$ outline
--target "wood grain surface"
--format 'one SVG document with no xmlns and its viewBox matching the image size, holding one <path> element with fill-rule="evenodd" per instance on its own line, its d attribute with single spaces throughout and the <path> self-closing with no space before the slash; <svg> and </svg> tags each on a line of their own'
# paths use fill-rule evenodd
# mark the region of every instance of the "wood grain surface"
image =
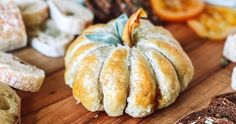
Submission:
<svg viewBox="0 0 236 124">
<path fill-rule="evenodd" d="M 64 82 L 64 67 L 63 58 L 47 58 L 31 48 L 25 48 L 13 52 L 15 55 L 32 64 L 46 71 L 47 76 L 43 85 L 39 92 L 33 93 L 18 91 L 17 92 L 22 99 L 22 107 L 21 111 L 22 121 L 23 124 L 33 124 L 37 123 L 42 124 L 65 124 L 72 123 L 76 124 L 83 123 L 103 123 L 108 124 L 113 123 L 117 124 L 124 123 L 149 123 L 168 124 L 172 124 L 185 115 L 193 111 L 201 108 L 207 105 L 212 97 L 218 94 L 226 92 L 233 91 L 230 87 L 230 81 L 232 70 L 235 65 L 232 63 L 225 67 L 221 66 L 220 61 L 222 57 L 222 53 L 224 42 L 215 42 L 205 39 L 200 38 L 195 34 L 184 24 L 168 24 L 164 26 L 172 32 L 175 37 L 181 44 L 183 48 L 189 56 L 192 61 L 195 68 L 195 75 L 188 89 L 180 95 L 174 104 L 164 109 L 156 111 L 154 114 L 144 118 L 133 118 L 125 114 L 125 115 L 118 117 L 110 117 L 104 112 L 90 112 L 84 108 L 81 104 L 76 104 L 76 102 L 72 96 L 71 90 Z"/>
</svg>

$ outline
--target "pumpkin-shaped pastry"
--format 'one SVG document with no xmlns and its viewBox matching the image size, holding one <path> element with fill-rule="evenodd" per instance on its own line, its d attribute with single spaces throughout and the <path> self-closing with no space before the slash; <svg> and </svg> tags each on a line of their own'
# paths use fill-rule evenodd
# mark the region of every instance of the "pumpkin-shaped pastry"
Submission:
<svg viewBox="0 0 236 124">
<path fill-rule="evenodd" d="M 117 116 L 121 115 L 125 112 L 134 117 L 143 117 L 148 115 L 161 108 L 166 107 L 175 101 L 180 92 L 186 88 L 192 78 L 194 71 L 193 66 L 190 60 L 179 44 L 168 31 L 160 27 L 156 27 L 147 20 L 145 20 L 146 14 L 142 9 L 140 9 L 128 19 L 127 15 L 122 15 L 116 19 L 107 24 L 100 24 L 91 26 L 88 28 L 69 46 L 65 59 L 66 70 L 65 75 L 66 84 L 72 87 L 75 99 L 79 101 L 90 111 L 101 111 L 105 110 L 108 115 L 113 116 Z"/>
</svg>

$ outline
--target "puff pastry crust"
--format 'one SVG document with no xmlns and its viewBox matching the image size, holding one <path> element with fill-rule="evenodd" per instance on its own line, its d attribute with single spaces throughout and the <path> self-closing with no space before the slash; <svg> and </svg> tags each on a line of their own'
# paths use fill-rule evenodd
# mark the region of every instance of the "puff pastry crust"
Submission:
<svg viewBox="0 0 236 124">
<path fill-rule="evenodd" d="M 72 86 L 73 94 L 76 100 L 81 102 L 89 111 L 104 111 L 110 116 L 121 116 L 124 112 L 133 117 L 143 117 L 149 115 L 158 109 L 160 109 L 168 106 L 174 102 L 178 96 L 180 92 L 186 89 L 193 76 L 194 70 L 192 63 L 180 45 L 168 31 L 161 27 L 156 27 L 146 20 L 138 19 L 144 14 L 142 10 L 140 10 L 126 22 L 125 21 L 125 16 L 121 16 L 120 20 L 114 20 L 105 25 L 101 24 L 91 26 L 88 28 L 70 45 L 66 54 L 65 61 L 66 68 L 65 77 L 66 83 L 70 86 Z M 119 28 L 119 26 L 125 23 L 126 26 Z"/>
</svg>

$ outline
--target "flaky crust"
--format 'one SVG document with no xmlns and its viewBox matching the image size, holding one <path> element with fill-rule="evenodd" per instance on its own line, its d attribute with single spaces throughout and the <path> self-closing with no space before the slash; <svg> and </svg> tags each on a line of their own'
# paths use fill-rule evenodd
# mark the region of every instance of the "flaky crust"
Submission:
<svg viewBox="0 0 236 124">
<path fill-rule="evenodd" d="M 154 74 L 156 78 L 157 88 L 158 86 L 157 94 L 160 96 L 157 96 L 158 104 L 158 109 L 160 109 L 169 105 L 174 102 L 179 94 L 180 90 L 180 84 L 178 80 L 178 78 L 173 66 L 172 65 L 166 58 L 157 51 L 151 49 L 145 52 L 147 57 L 148 58 L 153 70 L 154 70 L 155 73 Z"/>
<path fill-rule="evenodd" d="M 186 54 L 181 50 L 167 42 L 158 40 L 148 40 L 150 41 L 145 40 L 141 40 L 138 42 L 138 46 L 143 49 L 154 49 L 161 53 L 162 54 L 171 62 L 175 69 L 178 76 L 181 87 L 180 86 L 181 91 L 185 90 L 187 87 L 193 76 L 193 72 L 194 72 L 193 66 L 190 60 Z"/>
<path fill-rule="evenodd" d="M 101 69 L 102 66 L 104 62 L 104 58 L 105 58 L 109 55 L 106 53 L 109 53 L 113 48 L 114 47 L 106 46 L 108 47 L 101 48 L 92 52 L 92 53 L 87 56 L 86 56 L 80 61 L 78 61 L 79 65 L 80 65 L 77 70 L 77 74 L 75 80 L 73 84 L 73 96 L 83 104 L 88 110 L 93 111 L 98 111 L 103 110 L 102 97 L 103 94 L 102 93 L 100 86 L 99 77 Z"/>
<path fill-rule="evenodd" d="M 109 57 L 107 58 L 103 67 L 102 70 L 100 77 L 100 82 L 102 87 L 103 95 L 103 102 L 106 113 L 111 116 L 118 116 L 123 114 L 124 109 L 126 105 L 126 101 L 128 93 L 129 77 L 129 69 L 128 71 L 129 63 L 129 48 L 127 47 L 117 47 L 117 48 L 113 50 Z"/>
<path fill-rule="evenodd" d="M 81 45 L 72 56 L 71 61 L 69 61 L 69 63 L 67 67 L 66 67 L 67 69 L 65 73 L 65 78 L 66 84 L 70 86 L 71 88 L 72 86 L 74 81 L 75 75 L 76 77 L 77 70 L 79 66 L 78 61 L 79 61 L 84 57 L 87 55 L 88 55 L 93 51 L 97 49 L 108 45 L 105 44 L 96 42 L 91 42 L 93 43 L 84 44 L 86 45 Z"/>
<path fill-rule="evenodd" d="M 125 112 L 132 116 L 133 117 L 142 117 L 146 116 L 150 114 L 155 110 L 155 106 L 157 106 L 156 91 L 156 83 L 150 66 L 149 63 L 145 57 L 139 49 L 133 48 L 131 54 L 131 61 L 130 80 L 130 89 L 129 96 L 127 99 L 127 106 Z"/>
<path fill-rule="evenodd" d="M 83 105 L 91 111 L 100 111 L 103 106 L 104 109 L 109 116 L 117 116 L 121 115 L 125 112 L 133 117 L 143 117 L 152 113 L 156 110 L 166 107 L 173 103 L 176 99 L 180 92 L 185 90 L 193 76 L 194 71 L 192 63 L 180 45 L 169 32 L 161 27 L 156 27 L 147 21 L 142 20 L 140 24 L 138 20 L 131 20 L 137 18 L 133 18 L 130 20 L 136 24 L 126 23 L 125 32 L 123 31 L 122 37 L 117 37 L 120 32 L 114 29 L 118 26 L 116 20 L 111 22 L 106 25 L 101 24 L 92 26 L 85 30 L 82 34 L 69 48 L 65 60 L 66 69 L 65 78 L 68 84 L 73 84 L 77 88 L 72 88 L 76 99 L 81 101 Z M 85 63 L 89 65 L 82 64 L 83 59 L 95 54 L 94 51 L 98 54 L 103 45 L 113 46 L 112 51 L 106 53 L 108 56 L 103 58 L 104 63 L 101 67 L 97 64 L 97 59 Z M 87 91 L 93 83 L 94 90 Z M 84 46 L 89 46 L 94 43 L 94 48 L 88 48 Z M 104 36 L 107 33 L 109 33 L 108 38 Z M 113 36 L 121 39 L 118 40 L 112 37 Z M 112 43 L 106 42 L 112 39 Z M 86 37 L 90 35 L 95 37 Z M 100 72 L 98 75 L 94 72 Z"/>
</svg>

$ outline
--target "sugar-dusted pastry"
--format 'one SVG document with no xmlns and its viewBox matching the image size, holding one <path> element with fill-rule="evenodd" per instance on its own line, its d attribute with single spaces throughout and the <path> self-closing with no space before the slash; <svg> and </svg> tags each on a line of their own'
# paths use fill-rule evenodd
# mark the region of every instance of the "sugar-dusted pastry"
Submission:
<svg viewBox="0 0 236 124">
<path fill-rule="evenodd" d="M 146 14 L 142 9 L 140 9 L 129 18 L 124 14 L 107 24 L 100 24 L 91 26 L 86 29 L 82 33 L 69 47 L 66 53 L 65 60 L 66 71 L 65 74 L 65 82 L 72 88 L 75 99 L 80 102 L 90 111 L 104 111 L 110 116 L 120 116 L 125 112 L 133 117 L 144 117 L 152 113 L 157 110 L 168 106 L 174 102 L 178 96 L 180 92 L 186 89 L 193 76 L 194 70 L 193 66 L 189 58 L 178 43 L 168 31 L 160 27 L 156 27 L 145 18 Z"/>
<path fill-rule="evenodd" d="M 25 28 L 22 17 L 20 11 L 16 5 L 11 2 L 7 3 L 1 3 L 0 1 L 0 51 L 9 51 L 17 49 L 23 47 L 27 45 L 27 38 Z"/>
<path fill-rule="evenodd" d="M 52 19 L 60 30 L 69 34 L 76 35 L 80 34 L 83 30 L 85 28 L 92 23 L 93 19 L 93 15 L 92 12 L 83 6 L 74 1 L 70 0 L 48 0 L 49 10 L 50 8 L 50 14 L 52 18 Z"/>
</svg>

